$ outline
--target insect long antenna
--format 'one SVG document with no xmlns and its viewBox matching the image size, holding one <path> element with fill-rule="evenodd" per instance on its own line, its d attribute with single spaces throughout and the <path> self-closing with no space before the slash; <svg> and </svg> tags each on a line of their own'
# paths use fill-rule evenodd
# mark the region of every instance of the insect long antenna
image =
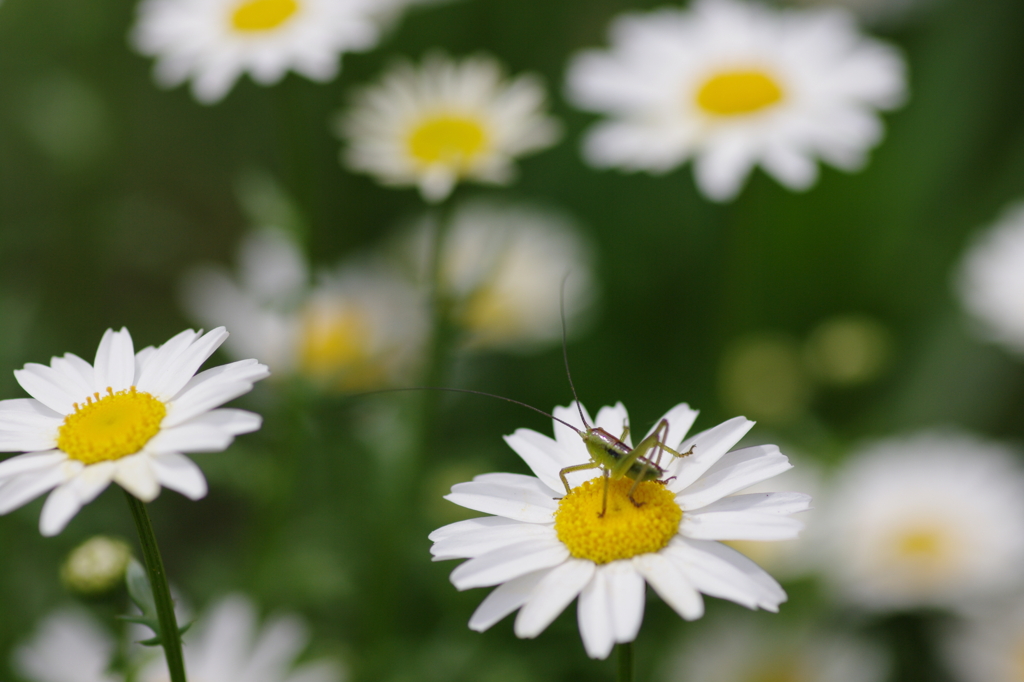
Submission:
<svg viewBox="0 0 1024 682">
<path fill-rule="evenodd" d="M 522 406 L 534 411 L 568 427 L 578 434 L 582 436 L 582 431 L 573 425 L 553 415 L 533 406 L 521 401 L 499 395 L 471 389 L 467 389 L 447 387 L 405 387 L 401 388 L 382 389 L 351 394 L 347 397 L 356 397 L 384 393 L 408 391 L 440 391 L 460 393 L 465 393 L 493 398 L 501 400 Z"/>
<path fill-rule="evenodd" d="M 567 327 L 564 302 L 565 294 L 565 287 L 569 276 L 568 272 L 562 281 L 560 289 L 560 311 L 562 330 L 563 359 L 569 383 L 583 424 L 588 430 L 591 428 L 584 415 L 581 404 L 572 379 L 569 364 L 567 350 Z"/>
</svg>

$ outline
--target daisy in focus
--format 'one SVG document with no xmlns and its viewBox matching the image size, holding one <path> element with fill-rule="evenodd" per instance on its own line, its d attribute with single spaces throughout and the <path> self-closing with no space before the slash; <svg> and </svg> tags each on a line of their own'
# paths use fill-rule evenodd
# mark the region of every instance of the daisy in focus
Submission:
<svg viewBox="0 0 1024 682">
<path fill-rule="evenodd" d="M 342 669 L 334 661 L 326 659 L 295 665 L 295 661 L 309 642 L 309 634 L 303 621 L 296 615 L 284 615 L 269 619 L 261 626 L 254 604 L 247 598 L 238 594 L 226 596 L 208 608 L 184 637 L 185 664 L 189 679 L 212 682 L 340 682 L 344 677 Z M 166 663 L 162 655 L 149 655 L 135 679 L 139 682 L 169 682 Z"/>
<path fill-rule="evenodd" d="M 580 108 L 609 115 L 611 120 L 597 124 L 584 139 L 584 156 L 594 167 L 665 173 L 693 158 L 698 189 L 717 202 L 735 198 L 755 164 L 792 190 L 805 190 L 814 184 L 818 175 L 817 158 L 849 172 L 865 165 L 867 150 L 879 142 L 884 131 L 876 110 L 893 109 L 906 97 L 905 64 L 896 49 L 860 35 L 852 17 L 838 10 L 778 10 L 743 0 L 699 0 L 686 9 L 667 9 L 618 17 L 611 26 L 611 50 L 583 52 L 572 60 L 566 82 L 570 97 Z"/>
<path fill-rule="evenodd" d="M 350 264 L 320 273 L 316 284 L 311 287 L 309 266 L 295 242 L 282 231 L 267 229 L 250 233 L 240 245 L 236 277 L 219 267 L 201 267 L 186 275 L 182 282 L 183 307 L 200 323 L 228 322 L 234 331 L 225 348 L 236 357 L 258 356 L 264 358 L 278 377 L 299 375 L 325 390 L 363 390 L 401 382 L 416 370 L 428 322 L 421 294 L 390 269 L 367 262 Z"/>
<path fill-rule="evenodd" d="M 356 94 L 351 110 L 338 119 L 337 133 L 348 142 L 341 159 L 350 169 L 370 174 L 387 186 L 417 186 L 425 200 L 435 203 L 447 198 L 459 181 L 468 180 L 493 184 L 507 184 L 515 178 L 514 158 L 551 146 L 560 136 L 560 124 L 545 113 L 546 92 L 538 78 L 529 74 L 506 80 L 499 63 L 491 57 L 478 56 L 456 61 L 437 53 L 428 55 L 420 66 L 399 62 L 376 83 Z"/>
<path fill-rule="evenodd" d="M 682 403 L 662 417 L 668 425 L 664 445 L 687 455 L 667 463 L 661 479 L 639 482 L 629 498 L 634 481 L 626 477 L 608 483 L 606 512 L 601 516 L 606 479 L 586 471 L 568 474 L 573 489 L 567 495 L 559 471 L 591 460 L 580 433 L 589 423 L 611 434 L 622 434 L 630 423 L 623 404 L 602 408 L 594 421 L 579 404 L 555 408 L 555 440 L 526 428 L 504 438 L 536 476 L 501 473 L 486 474 L 454 487 L 446 499 L 473 510 L 495 515 L 447 525 L 431 533 L 433 560 L 469 559 L 454 570 L 450 578 L 457 589 L 497 586 L 480 605 L 468 623 L 472 630 L 484 631 L 518 608 L 514 631 L 521 638 L 535 638 L 578 596 L 578 625 L 586 651 L 591 658 L 606 658 L 615 644 L 634 641 L 642 623 L 646 582 L 685 620 L 699 619 L 705 610 L 701 593 L 728 599 L 752 609 L 776 611 L 787 596 L 775 580 L 748 558 L 719 542 L 725 540 L 780 540 L 795 537 L 804 524 L 788 515 L 808 509 L 810 497 L 800 493 L 735 494 L 791 468 L 776 446 L 756 446 L 728 452 L 754 424 L 740 416 L 683 440 L 698 413 Z"/>
<path fill-rule="evenodd" d="M 822 549 L 825 575 L 841 598 L 862 608 L 881 611 L 926 607 L 962 607 L 982 598 L 1002 593 L 1020 583 L 1018 568 L 1024 560 L 1024 474 L 1017 464 L 1017 453 L 1004 446 L 957 433 L 926 433 L 881 441 L 853 456 L 836 475 L 830 494 L 821 496 L 826 501 L 816 519 L 817 546 Z"/>
<path fill-rule="evenodd" d="M 560 339 L 562 330 L 559 292 L 565 279 L 564 310 L 569 328 L 578 332 L 595 298 L 596 284 L 593 277 L 593 247 L 574 222 L 559 213 L 528 205 L 504 205 L 486 202 L 472 202 L 459 207 L 453 216 L 440 246 L 439 287 L 455 324 L 466 332 L 466 345 L 476 348 L 496 348 L 516 352 L 528 352 Z M 429 228 L 414 233 L 410 244 L 420 279 L 426 280 L 433 238 Z"/>
<path fill-rule="evenodd" d="M 376 44 L 380 29 L 375 14 L 378 8 L 376 0 L 144 0 L 138 5 L 136 23 L 129 38 L 140 54 L 157 58 L 153 74 L 159 86 L 173 87 L 191 79 L 194 98 L 205 104 L 216 103 L 226 95 L 240 76 L 247 72 L 260 85 L 275 85 L 290 69 L 317 82 L 328 82 L 338 74 L 341 53 L 371 49 Z"/>
<path fill-rule="evenodd" d="M 1007 209 L 993 228 L 979 236 L 965 254 L 957 274 L 956 284 L 960 298 L 965 308 L 979 323 L 979 334 L 1020 354 L 1024 354 L 1024 204 L 1018 204 Z"/>
<path fill-rule="evenodd" d="M 106 330 L 92 365 L 72 353 L 52 358 L 49 366 L 31 363 L 14 373 L 17 381 L 33 398 L 0 401 L 0 450 L 25 453 L 0 462 L 0 514 L 5 514 L 51 490 L 41 513 L 40 530 L 45 537 L 58 534 L 82 507 L 101 493 L 113 480 L 144 503 L 156 498 L 164 486 L 195 500 L 204 497 L 208 488 L 201 470 L 183 453 L 225 450 L 235 436 L 257 430 L 262 422 L 258 415 L 238 409 L 213 409 L 251 390 L 253 383 L 269 375 L 266 367 L 252 358 L 195 373 L 228 336 L 223 326 L 204 334 L 186 329 L 158 348 L 148 347 L 136 353 L 128 330 Z"/>
</svg>

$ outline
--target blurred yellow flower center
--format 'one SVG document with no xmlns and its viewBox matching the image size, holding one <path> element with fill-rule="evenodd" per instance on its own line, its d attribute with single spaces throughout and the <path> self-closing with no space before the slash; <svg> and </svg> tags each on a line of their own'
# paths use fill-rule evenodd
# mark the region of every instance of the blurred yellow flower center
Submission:
<svg viewBox="0 0 1024 682">
<path fill-rule="evenodd" d="M 474 292 L 467 302 L 460 316 L 462 324 L 482 337 L 493 339 L 507 338 L 516 335 L 523 327 L 520 311 L 515 308 L 508 296 L 503 296 L 493 287 L 485 285 Z"/>
<path fill-rule="evenodd" d="M 268 31 L 279 27 L 295 14 L 299 8 L 298 2 L 294 0 L 251 0 L 238 5 L 232 15 L 232 25 L 237 31 L 252 32 Z"/>
<path fill-rule="evenodd" d="M 933 559 L 941 557 L 945 553 L 947 544 L 942 534 L 936 529 L 913 529 L 901 535 L 898 540 L 899 553 L 908 557 L 919 559 Z"/>
<path fill-rule="evenodd" d="M 365 313 L 357 309 L 349 308 L 342 310 L 310 310 L 303 319 L 303 330 L 299 349 L 301 370 L 309 377 L 325 383 L 338 383 L 340 388 L 353 389 L 375 385 L 380 379 L 381 370 L 377 363 L 372 363 L 369 345 L 372 334 L 372 327 Z"/>
<path fill-rule="evenodd" d="M 439 115 L 424 120 L 413 129 L 407 140 L 409 152 L 414 159 L 424 165 L 440 164 L 466 166 L 488 146 L 488 134 L 479 121 L 469 117 L 457 115 Z"/>
<path fill-rule="evenodd" d="M 657 481 L 641 482 L 634 492 L 634 498 L 641 506 L 635 506 L 627 496 L 634 481 L 628 478 L 609 481 L 607 508 L 604 516 L 600 516 L 604 495 L 605 478 L 599 477 L 582 484 L 563 497 L 555 514 L 555 529 L 558 537 L 574 557 L 602 564 L 660 550 L 665 547 L 677 532 L 683 513 L 674 498 L 674 494 Z"/>
<path fill-rule="evenodd" d="M 783 96 L 783 91 L 777 82 L 770 76 L 762 71 L 754 70 L 738 70 L 716 74 L 703 83 L 698 92 L 696 99 L 698 106 L 707 113 L 718 116 L 733 116 L 753 113 L 768 107 L 780 101 Z"/>
<path fill-rule="evenodd" d="M 145 392 L 137 392 L 134 386 L 129 389 L 115 392 L 108 386 L 106 396 L 96 393 L 84 403 L 74 403 L 75 411 L 67 416 L 58 431 L 57 447 L 72 458 L 87 464 L 119 459 L 137 452 L 158 432 L 166 411 L 164 403 Z"/>
</svg>

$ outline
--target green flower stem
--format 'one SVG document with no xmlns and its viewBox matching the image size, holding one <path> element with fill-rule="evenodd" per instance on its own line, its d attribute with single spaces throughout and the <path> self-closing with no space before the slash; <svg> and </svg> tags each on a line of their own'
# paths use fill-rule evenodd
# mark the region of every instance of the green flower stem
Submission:
<svg viewBox="0 0 1024 682">
<path fill-rule="evenodd" d="M 125 490 L 126 498 L 134 519 L 138 532 L 144 560 L 155 601 L 160 628 L 160 641 L 165 651 L 171 682 L 187 682 L 185 673 L 180 634 L 175 615 L 165 570 L 154 532 L 145 504 Z"/>
<path fill-rule="evenodd" d="M 633 682 L 634 678 L 634 655 L 633 642 L 616 644 L 617 656 L 617 678 L 618 682 Z"/>
</svg>

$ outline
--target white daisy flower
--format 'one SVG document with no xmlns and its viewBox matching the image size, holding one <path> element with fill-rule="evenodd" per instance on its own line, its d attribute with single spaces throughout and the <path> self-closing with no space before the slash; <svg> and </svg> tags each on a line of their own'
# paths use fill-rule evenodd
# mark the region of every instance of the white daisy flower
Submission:
<svg viewBox="0 0 1024 682">
<path fill-rule="evenodd" d="M 210 104 L 222 99 L 242 74 L 248 72 L 260 85 L 271 85 L 281 80 L 289 69 L 315 81 L 325 82 L 334 78 L 339 70 L 340 55 L 347 51 L 362 51 L 373 47 L 379 38 L 379 27 L 375 17 L 376 0 L 144 0 L 138 5 L 136 22 L 130 40 L 140 53 L 157 58 L 153 75 L 160 86 L 172 87 L 191 79 L 193 96 L 201 103 Z"/>
<path fill-rule="evenodd" d="M 729 617 L 721 618 L 687 638 L 677 654 L 670 659 L 661 678 L 665 682 L 760 682 L 789 680 L 803 682 L 882 682 L 886 679 L 889 666 L 883 652 L 865 641 L 822 631 L 821 625 L 780 628 L 762 619 Z"/>
<path fill-rule="evenodd" d="M 307 628 L 301 619 L 293 615 L 285 615 L 270 619 L 261 626 L 255 608 L 249 599 L 238 594 L 227 596 L 213 605 L 183 637 L 185 645 L 183 651 L 188 678 L 208 682 L 339 682 L 345 678 L 342 669 L 333 661 L 324 659 L 295 666 L 295 661 L 309 641 Z M 144 664 L 135 679 L 141 682 L 169 682 L 169 673 L 161 650 Z"/>
<path fill-rule="evenodd" d="M 246 237 L 239 250 L 238 278 L 217 267 L 202 267 L 186 275 L 182 284 L 184 308 L 203 325 L 222 320 L 229 323 L 234 331 L 225 348 L 236 357 L 260 356 L 279 377 L 298 374 L 327 389 L 358 390 L 405 381 L 418 363 L 428 322 L 421 294 L 390 269 L 371 262 L 350 263 L 320 274 L 316 286 L 309 286 L 309 267 L 294 241 L 280 231 L 269 229 L 255 232 Z"/>
<path fill-rule="evenodd" d="M 978 598 L 1003 592 L 1021 581 L 1018 568 L 1024 560 L 1024 476 L 1016 462 L 1016 453 L 1004 446 L 957 433 L 926 433 L 881 441 L 854 455 L 837 474 L 830 494 L 821 495 L 826 502 L 816 517 L 817 544 L 822 550 L 826 576 L 842 598 L 865 609 L 888 610 L 932 606 L 963 606 Z"/>
<path fill-rule="evenodd" d="M 20 676 L 32 682 L 118 682 L 124 678 L 107 672 L 116 648 L 113 639 L 97 621 L 86 611 L 78 607 L 66 607 L 47 616 L 39 625 L 30 640 L 17 647 L 13 654 L 13 666 Z"/>
<path fill-rule="evenodd" d="M 144 502 L 153 501 L 164 486 L 195 500 L 204 497 L 208 488 L 201 470 L 183 452 L 223 451 L 237 435 L 257 430 L 261 422 L 259 415 L 236 409 L 212 409 L 245 393 L 269 371 L 255 360 L 245 360 L 195 373 L 229 335 L 222 326 L 203 335 L 190 329 L 180 333 L 158 348 L 148 347 L 135 354 L 129 330 L 105 331 L 93 365 L 71 353 L 52 358 L 50 366 L 29 363 L 14 376 L 32 398 L 0 401 L 0 451 L 25 451 L 0 463 L 0 514 L 6 514 L 53 488 L 41 513 L 40 530 L 44 536 L 57 535 L 83 506 L 94 499 L 113 481 Z"/>
<path fill-rule="evenodd" d="M 619 17 L 611 24 L 611 51 L 589 51 L 577 56 L 570 65 L 567 84 L 570 97 L 582 108 L 610 115 L 613 120 L 598 124 L 585 139 L 584 157 L 596 167 L 665 173 L 693 157 L 695 177 L 701 192 L 715 201 L 733 199 L 757 163 L 789 189 L 805 190 L 815 183 L 818 173 L 815 156 L 844 170 L 856 170 L 865 164 L 867 150 L 881 140 L 883 129 L 875 110 L 895 108 L 905 97 L 905 64 L 895 49 L 859 34 L 852 18 L 838 10 L 777 11 L 756 3 L 736 0 L 698 0 L 688 9 L 668 9 Z"/>
<path fill-rule="evenodd" d="M 941 650 L 958 679 L 964 682 L 1021 682 L 1024 678 L 1024 600 L 1020 593 L 1007 597 L 1002 597 L 999 604 L 976 605 L 970 617 L 948 630 Z"/>
<path fill-rule="evenodd" d="M 496 348 L 519 352 L 530 351 L 561 338 L 561 313 L 559 293 L 565 279 L 564 308 L 569 330 L 578 332 L 596 297 L 592 245 L 572 221 L 559 213 L 528 205 L 504 205 L 482 201 L 464 204 L 453 215 L 440 247 L 439 280 L 440 294 L 447 299 L 454 322 L 466 332 L 468 345 L 477 348 Z M 433 240 L 431 229 L 422 229 L 414 233 L 410 244 L 420 279 L 424 280 L 429 269 Z"/>
<path fill-rule="evenodd" d="M 644 612 L 645 580 L 684 619 L 693 620 L 704 614 L 701 593 L 728 599 L 745 606 L 776 611 L 787 596 L 774 579 L 746 557 L 718 541 L 725 540 L 779 540 L 795 537 L 803 524 L 787 516 L 809 508 L 809 496 L 799 493 L 734 494 L 791 468 L 776 446 L 766 445 L 727 452 L 754 424 L 740 416 L 683 440 L 698 413 L 681 403 L 662 417 L 668 424 L 665 445 L 688 455 L 666 464 L 662 480 L 639 482 L 633 495 L 639 506 L 628 497 L 633 481 L 626 477 L 608 484 L 607 512 L 601 516 L 605 486 L 601 477 L 582 482 L 588 472 L 571 473 L 572 491 L 567 495 L 559 476 L 562 469 L 591 461 L 586 444 L 574 429 L 585 429 L 584 421 L 611 434 L 621 434 L 630 422 L 623 404 L 602 408 L 594 421 L 575 405 L 555 408 L 555 440 L 526 428 L 504 438 L 537 476 L 497 473 L 478 476 L 471 482 L 455 485 L 446 499 L 473 510 L 495 514 L 448 525 L 431 533 L 434 560 L 468 558 L 450 576 L 458 590 L 499 585 L 481 604 L 469 622 L 470 629 L 484 631 L 516 609 L 515 635 L 530 639 L 540 634 L 577 595 L 579 628 L 588 656 L 605 659 L 614 645 L 635 640 Z"/>
<path fill-rule="evenodd" d="M 357 93 L 352 109 L 339 118 L 337 131 L 348 143 L 341 160 L 354 170 L 374 175 L 383 184 L 395 186 L 418 186 L 425 200 L 435 202 L 445 199 L 461 179 L 496 184 L 508 184 L 515 176 L 514 158 L 552 145 L 561 134 L 558 122 L 544 113 L 546 94 L 537 76 L 523 75 L 507 81 L 497 60 L 482 55 L 455 61 L 439 54 L 430 54 L 419 67 L 400 62 L 384 75 L 379 83 Z"/>
<path fill-rule="evenodd" d="M 979 236 L 967 251 L 958 270 L 955 284 L 964 307 L 979 323 L 979 334 L 1020 354 L 1024 354 L 1024 204 L 1015 204 L 1007 209 L 992 228 Z"/>
</svg>

